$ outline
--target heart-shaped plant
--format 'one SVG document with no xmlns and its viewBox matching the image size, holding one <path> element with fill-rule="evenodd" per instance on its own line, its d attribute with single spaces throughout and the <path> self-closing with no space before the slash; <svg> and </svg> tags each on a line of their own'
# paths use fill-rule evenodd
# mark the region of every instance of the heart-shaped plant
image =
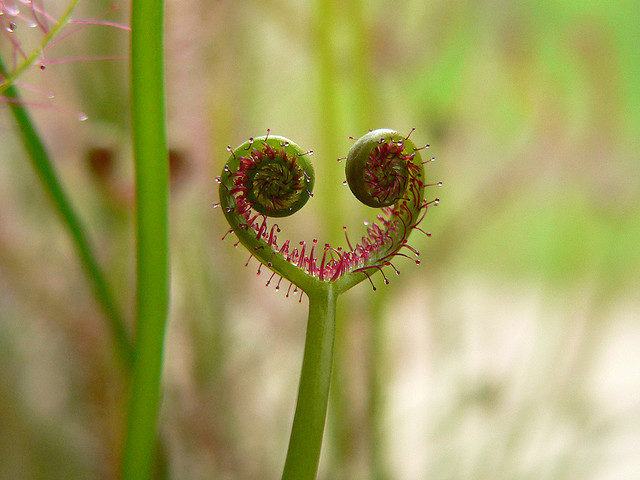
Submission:
<svg viewBox="0 0 640 480">
<path fill-rule="evenodd" d="M 219 178 L 220 205 L 232 231 L 255 258 L 274 272 L 270 279 L 277 275 L 290 281 L 296 293 L 299 289 L 309 297 L 309 316 L 298 398 L 283 478 L 291 480 L 313 479 L 316 475 L 326 414 L 332 363 L 337 297 L 379 270 L 385 278 L 383 268 L 389 266 L 398 272 L 391 262 L 397 257 L 418 256 L 418 252 L 407 243 L 409 235 L 419 226 L 429 206 L 438 204 L 438 198 L 427 202 L 424 198 L 425 187 L 442 183 L 427 184 L 420 151 L 409 138 L 393 130 L 379 129 L 368 133 L 356 141 L 348 154 L 345 167 L 347 180 L 353 194 L 366 205 L 382 209 L 376 222 L 368 226 L 365 236 L 353 246 L 347 238 L 348 248 L 333 247 L 326 243 L 321 249 L 315 239 L 310 246 L 303 242 L 295 243 L 279 238 L 281 231 L 277 223 L 269 224 L 269 217 L 284 217 L 297 212 L 311 197 L 315 179 L 308 153 L 286 138 L 270 135 L 251 139 L 234 149 Z"/>
</svg>

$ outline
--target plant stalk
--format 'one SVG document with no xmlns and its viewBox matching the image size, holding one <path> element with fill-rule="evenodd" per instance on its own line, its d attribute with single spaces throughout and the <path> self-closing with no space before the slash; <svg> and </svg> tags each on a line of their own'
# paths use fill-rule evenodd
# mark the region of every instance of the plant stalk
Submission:
<svg viewBox="0 0 640 480">
<path fill-rule="evenodd" d="M 135 358 L 126 438 L 122 462 L 122 480 L 140 480 L 150 478 L 157 444 L 157 421 L 159 409 L 164 337 L 168 310 L 169 286 L 168 195 L 169 168 L 165 129 L 163 51 L 163 0 L 133 0 L 131 20 L 131 91 L 133 142 L 136 173 L 137 233 L 137 312 Z"/>
<path fill-rule="evenodd" d="M 317 474 L 327 410 L 333 359 L 334 342 L 336 326 L 336 310 L 337 294 L 331 283 L 325 287 L 307 293 L 309 300 L 309 313 L 299 390 L 296 408 L 282 480 L 314 480 Z"/>
</svg>

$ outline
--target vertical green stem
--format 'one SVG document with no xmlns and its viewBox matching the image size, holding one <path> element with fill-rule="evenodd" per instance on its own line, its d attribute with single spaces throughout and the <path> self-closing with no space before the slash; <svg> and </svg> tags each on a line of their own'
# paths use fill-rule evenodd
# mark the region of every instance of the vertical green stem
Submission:
<svg viewBox="0 0 640 480">
<path fill-rule="evenodd" d="M 309 314 L 301 376 L 297 403 L 282 480 L 312 480 L 316 478 L 326 417 L 333 358 L 333 352 L 336 322 L 336 307 L 337 295 L 332 285 L 327 284 L 326 288 L 319 289 L 309 293 Z"/>
<path fill-rule="evenodd" d="M 131 61 L 132 124 L 136 177 L 137 225 L 137 322 L 134 369 L 125 448 L 122 461 L 122 478 L 126 480 L 150 478 L 156 447 L 157 421 L 160 402 L 160 387 L 164 336 L 168 307 L 169 285 L 168 239 L 168 159 L 165 131 L 163 65 L 163 0 L 132 0 Z"/>
<path fill-rule="evenodd" d="M 74 209 L 54 168 L 53 163 L 47 150 L 37 131 L 27 110 L 22 104 L 17 90 L 14 85 L 8 84 L 3 95 L 9 99 L 8 103 L 20 132 L 22 142 L 34 168 L 68 230 L 84 269 L 93 286 L 96 297 L 106 316 L 111 333 L 119 355 L 126 367 L 130 367 L 132 356 L 132 348 L 126 330 L 124 320 L 110 292 L 102 270 L 98 264 L 97 257 L 89 241 L 79 216 Z M 7 72 L 0 58 L 0 76 L 6 79 Z"/>
<path fill-rule="evenodd" d="M 332 0 L 316 0 L 314 12 L 315 23 L 313 40 L 315 46 L 317 83 L 313 94 L 317 99 L 317 111 L 322 113 L 318 116 L 318 129 L 323 155 L 328 159 L 334 159 L 339 157 L 340 153 L 336 139 L 340 138 L 340 107 L 338 103 L 339 76 L 334 41 L 335 30 L 334 24 L 339 17 L 339 10 Z M 319 198 L 334 198 L 336 193 L 336 186 L 330 181 L 316 182 L 315 187 Z M 333 220 L 333 211 L 329 207 L 323 210 L 324 220 Z M 332 225 L 331 221 L 325 221 L 323 225 Z M 331 170 L 326 169 L 327 174 L 334 175 Z M 318 169 L 326 168 L 321 165 L 315 165 Z M 328 233 L 334 236 L 334 231 Z M 320 169 L 317 173 L 319 179 Z"/>
<path fill-rule="evenodd" d="M 346 14 L 350 20 L 348 23 L 353 44 L 352 53 L 349 59 L 352 66 L 354 89 L 353 101 L 355 105 L 353 122 L 356 126 L 358 131 L 366 131 L 379 123 L 380 89 L 376 88 L 377 80 L 375 71 L 372 65 L 373 61 L 372 56 L 377 53 L 375 48 L 371 44 L 370 31 L 366 18 L 369 8 L 367 0 L 352 0 L 345 3 Z"/>
</svg>

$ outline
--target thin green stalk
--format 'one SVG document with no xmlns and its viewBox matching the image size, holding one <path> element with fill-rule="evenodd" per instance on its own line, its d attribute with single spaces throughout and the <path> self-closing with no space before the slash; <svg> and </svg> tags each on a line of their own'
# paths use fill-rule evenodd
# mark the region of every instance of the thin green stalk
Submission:
<svg viewBox="0 0 640 480">
<path fill-rule="evenodd" d="M 107 285 L 103 272 L 98 263 L 96 255 L 90 243 L 80 219 L 73 207 L 58 177 L 48 152 L 35 127 L 26 108 L 22 105 L 20 97 L 14 85 L 8 85 L 4 93 L 5 98 L 9 99 L 8 103 L 19 130 L 21 139 L 31 161 L 32 165 L 60 215 L 70 235 L 87 276 L 91 282 L 97 299 L 105 314 L 118 354 L 127 368 L 131 366 L 132 356 L 132 348 L 126 330 L 124 321 Z M 6 78 L 7 73 L 1 58 L 0 61 L 0 75 Z"/>
<path fill-rule="evenodd" d="M 328 159 L 334 159 L 340 156 L 341 151 L 336 140 L 341 138 L 341 130 L 340 107 L 338 103 L 339 77 L 339 70 L 337 66 L 336 49 L 334 44 L 335 24 L 338 18 L 338 10 L 332 0 L 316 0 L 314 15 L 315 22 L 314 29 L 314 39 L 316 59 L 316 73 L 317 77 L 314 95 L 317 99 L 317 110 L 322 113 L 317 117 L 319 122 L 318 129 L 320 142 L 324 157 Z M 340 193 L 332 182 L 318 182 L 316 189 L 319 198 L 335 198 L 336 193 Z M 323 208 L 324 226 L 333 224 L 334 211 L 330 208 Z M 336 232 L 328 232 L 331 240 L 335 241 Z M 333 175 L 333 170 L 327 170 L 327 175 Z M 315 168 L 323 168 L 320 164 Z"/>
<path fill-rule="evenodd" d="M 132 5 L 131 25 L 131 90 L 133 141 L 136 172 L 137 228 L 137 312 L 135 358 L 126 438 L 122 462 L 122 479 L 137 480 L 150 478 L 156 450 L 157 422 L 159 408 L 164 338 L 168 308 L 169 287 L 168 234 L 168 161 L 165 130 L 163 62 L 163 0 L 133 0 Z"/>
<path fill-rule="evenodd" d="M 326 416 L 331 376 L 336 322 L 336 308 L 337 294 L 332 284 L 326 284 L 326 288 L 316 289 L 309 292 L 309 314 L 301 376 L 297 403 L 282 480 L 315 480 L 317 472 Z"/>
<path fill-rule="evenodd" d="M 348 24 L 353 45 L 349 59 L 352 66 L 354 89 L 353 99 L 355 107 L 352 122 L 357 126 L 356 131 L 367 131 L 373 125 L 377 125 L 380 118 L 379 112 L 380 108 L 380 89 L 375 87 L 379 81 L 374 70 L 372 58 L 376 53 L 376 49 L 372 47 L 369 27 L 367 23 L 368 3 L 364 0 L 353 0 L 345 3 L 346 14 L 350 20 Z"/>
</svg>

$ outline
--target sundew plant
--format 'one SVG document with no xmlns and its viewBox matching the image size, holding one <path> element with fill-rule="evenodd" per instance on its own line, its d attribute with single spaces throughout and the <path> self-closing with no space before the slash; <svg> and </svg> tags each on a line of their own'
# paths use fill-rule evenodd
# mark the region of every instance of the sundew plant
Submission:
<svg viewBox="0 0 640 480">
<path fill-rule="evenodd" d="M 282 479 L 300 480 L 316 478 L 325 423 L 333 361 L 337 298 L 344 292 L 366 279 L 376 291 L 372 278 L 380 271 L 385 283 L 389 283 L 384 268 L 400 273 L 393 262 L 405 256 L 419 264 L 418 251 L 408 243 L 409 236 L 421 223 L 429 207 L 438 203 L 438 198 L 427 201 L 424 197 L 425 186 L 442 185 L 426 181 L 421 151 L 429 146 L 417 148 L 410 137 L 414 130 L 405 135 L 383 128 L 365 134 L 355 142 L 345 160 L 346 180 L 353 193 L 364 205 L 381 209 L 376 222 L 370 224 L 362 239 L 351 241 L 344 226 L 347 248 L 319 244 L 316 238 L 311 245 L 284 240 L 279 225 L 268 220 L 295 214 L 311 197 L 316 178 L 310 159 L 312 151 L 305 151 L 286 138 L 269 134 L 251 139 L 233 150 L 219 178 L 220 206 L 236 237 L 261 263 L 273 271 L 267 282 L 279 289 L 282 280 L 288 281 L 287 296 L 292 292 L 309 298 L 309 314 L 297 405 Z M 71 20 L 77 1 L 72 2 L 58 19 L 46 12 L 43 2 L 25 1 L 0 4 L 4 37 L 10 41 L 10 66 L 0 63 L 1 92 L 15 119 L 25 150 L 68 231 L 109 324 L 120 360 L 130 380 L 128 417 L 118 476 L 124 479 L 150 478 L 165 459 L 157 454 L 156 437 L 164 343 L 169 294 L 168 192 L 169 170 L 165 128 L 163 53 L 163 2 L 133 0 L 131 8 L 131 116 L 133 155 L 135 163 L 137 289 L 135 335 L 130 339 L 121 313 L 113 298 L 86 232 L 55 170 L 53 162 L 16 88 L 17 79 L 29 68 L 45 69 L 48 61 L 43 53 L 74 25 L 101 24 L 126 30 L 130 28 L 103 21 Z M 40 30 L 41 38 L 29 52 L 15 33 L 24 24 Z"/>
<path fill-rule="evenodd" d="M 346 158 L 346 180 L 356 197 L 370 207 L 382 208 L 378 221 L 368 226 L 366 235 L 353 244 L 346 238 L 348 248 L 333 247 L 329 244 L 319 245 L 315 238 L 311 245 L 284 239 L 278 224 L 267 220 L 291 215 L 298 211 L 311 197 L 315 179 L 314 171 L 309 160 L 312 151 L 305 151 L 288 139 L 271 135 L 251 139 L 231 151 L 231 156 L 217 180 L 220 184 L 220 206 L 239 241 L 263 264 L 273 271 L 267 282 L 267 287 L 277 275 L 276 289 L 284 278 L 290 282 L 287 291 L 309 296 L 309 313 L 304 357 L 295 416 L 283 475 L 283 479 L 312 479 L 316 476 L 325 421 L 333 360 L 333 350 L 336 327 L 336 303 L 339 295 L 366 279 L 373 283 L 370 277 L 387 266 L 398 272 L 392 261 L 409 254 L 417 256 L 418 252 L 407 243 L 409 235 L 420 224 L 429 206 L 437 204 L 438 200 L 426 201 L 423 196 L 426 183 L 422 156 L 408 136 L 403 136 L 392 130 L 382 129 L 369 132 L 356 141 Z"/>
<path fill-rule="evenodd" d="M 640 471 L 639 351 L 640 190 L 638 180 L 640 109 L 638 0 L 559 2 L 344 1 L 220 0 L 0 0 L 0 479 L 214 479 L 431 480 L 444 479 L 629 480 Z"/>
</svg>

